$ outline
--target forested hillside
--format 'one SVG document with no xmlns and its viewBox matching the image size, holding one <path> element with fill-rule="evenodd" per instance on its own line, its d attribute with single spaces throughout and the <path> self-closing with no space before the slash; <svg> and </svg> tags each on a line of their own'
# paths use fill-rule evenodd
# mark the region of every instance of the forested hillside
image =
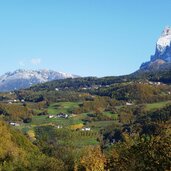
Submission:
<svg viewBox="0 0 171 171">
<path fill-rule="evenodd" d="M 5 170 L 3 171 L 12 170 L 41 170 L 57 170 L 61 171 L 63 168 L 63 162 L 55 158 L 50 157 L 42 153 L 39 149 L 39 148 L 32 144 L 32 142 L 19 131 L 12 128 L 4 122 L 0 120 L 0 136 L 1 134 L 0 143 L 0 170 Z"/>
</svg>

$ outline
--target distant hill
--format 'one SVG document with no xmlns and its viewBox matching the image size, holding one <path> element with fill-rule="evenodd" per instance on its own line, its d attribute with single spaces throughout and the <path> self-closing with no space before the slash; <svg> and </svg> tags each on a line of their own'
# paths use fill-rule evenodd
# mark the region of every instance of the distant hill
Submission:
<svg viewBox="0 0 171 171">
<path fill-rule="evenodd" d="M 112 77 L 104 77 L 100 78 L 94 77 L 86 77 L 76 78 L 72 79 L 70 78 L 63 80 L 56 80 L 41 84 L 33 86 L 29 89 L 36 91 L 53 90 L 57 89 L 62 90 L 76 90 L 78 91 L 80 89 L 84 90 L 95 89 L 99 87 L 107 87 L 113 84 L 118 83 L 126 82 L 130 80 L 129 76 L 118 76 L 114 77 L 110 76 Z"/>
<path fill-rule="evenodd" d="M 20 89 L 27 88 L 33 85 L 40 84 L 38 83 L 43 83 L 54 80 L 57 80 L 69 78 L 73 78 L 80 77 L 75 75 L 61 72 L 58 72 L 50 70 L 21 70 L 21 69 L 13 72 L 9 72 L 4 74 L 5 75 L 0 76 L 0 91 L 2 92 L 7 91 L 11 91 Z"/>
</svg>

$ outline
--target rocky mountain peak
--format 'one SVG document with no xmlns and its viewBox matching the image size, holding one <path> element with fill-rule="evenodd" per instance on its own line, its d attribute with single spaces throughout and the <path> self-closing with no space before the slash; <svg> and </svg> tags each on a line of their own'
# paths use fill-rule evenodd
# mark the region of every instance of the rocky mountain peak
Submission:
<svg viewBox="0 0 171 171">
<path fill-rule="evenodd" d="M 169 45 L 170 47 L 171 39 L 171 28 L 170 27 L 166 27 L 163 31 L 157 42 L 156 46 L 156 50 L 160 52 L 160 53 L 164 53 L 164 52 Z"/>
<path fill-rule="evenodd" d="M 146 62 L 141 65 L 140 70 L 158 70 L 162 68 L 162 69 L 166 69 L 170 68 L 171 64 L 171 27 L 166 27 L 163 31 L 161 35 L 158 39 L 156 43 L 156 47 L 155 54 L 151 56 L 151 58 L 149 62 Z"/>
<path fill-rule="evenodd" d="M 171 35 L 171 27 L 167 26 L 167 28 L 166 26 L 162 33 L 162 36 L 166 36 Z"/>
</svg>

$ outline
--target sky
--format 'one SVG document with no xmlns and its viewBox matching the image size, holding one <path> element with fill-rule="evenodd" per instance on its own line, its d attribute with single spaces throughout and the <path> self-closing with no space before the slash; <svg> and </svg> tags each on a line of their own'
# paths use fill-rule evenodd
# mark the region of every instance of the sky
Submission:
<svg viewBox="0 0 171 171">
<path fill-rule="evenodd" d="M 148 61 L 155 50 L 155 45 L 157 40 L 165 26 L 171 26 L 171 0 L 165 0 L 160 1 L 152 0 L 66 0 L 0 0 L 0 76 L 6 72 L 13 71 L 17 69 L 48 69 L 76 74 L 82 76 L 97 76 L 99 77 L 129 74 L 137 70 L 143 62 Z"/>
</svg>

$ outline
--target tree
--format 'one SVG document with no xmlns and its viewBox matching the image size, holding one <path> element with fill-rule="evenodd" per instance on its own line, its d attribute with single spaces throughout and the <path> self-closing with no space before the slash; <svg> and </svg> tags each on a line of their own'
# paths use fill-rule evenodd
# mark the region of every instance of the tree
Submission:
<svg viewBox="0 0 171 171">
<path fill-rule="evenodd" d="M 88 171 L 104 171 L 106 159 L 104 155 L 103 155 L 99 146 L 95 147 L 91 146 L 87 147 L 85 147 L 83 154 L 78 163 L 76 163 L 75 167 L 75 171 L 83 170 Z"/>
</svg>

